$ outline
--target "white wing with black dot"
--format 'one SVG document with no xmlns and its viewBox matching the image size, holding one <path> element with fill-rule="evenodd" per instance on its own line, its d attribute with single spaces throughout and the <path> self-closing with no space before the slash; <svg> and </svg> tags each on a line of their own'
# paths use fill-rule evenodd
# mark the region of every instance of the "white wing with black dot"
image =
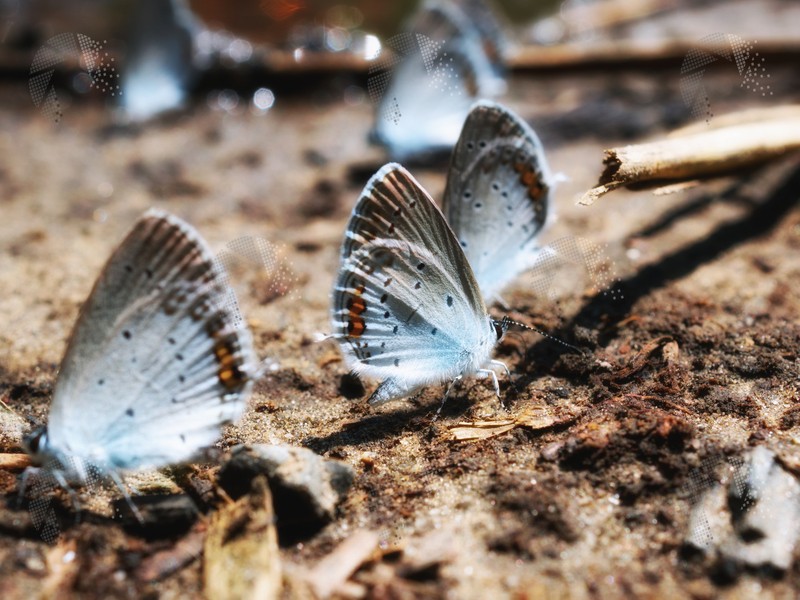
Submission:
<svg viewBox="0 0 800 600">
<path fill-rule="evenodd" d="M 550 198 L 554 185 L 541 143 L 529 125 L 508 109 L 494 102 L 480 101 L 470 111 L 452 155 L 442 208 L 473 269 L 485 300 L 490 301 L 511 280 L 535 264 L 541 253 L 536 241 L 553 212 Z"/>
<path fill-rule="evenodd" d="M 380 379 L 382 383 L 369 400 L 373 405 L 408 395 L 422 386 L 445 381 L 477 371 L 488 361 L 502 330 L 488 315 L 470 266 L 439 209 L 415 179 L 399 164 L 387 164 L 370 179 L 352 213 L 342 247 L 340 270 L 333 292 L 332 317 L 334 331 L 349 365 L 357 374 Z"/>
<path fill-rule="evenodd" d="M 57 379 L 48 422 L 48 443 L 52 452 L 73 455 L 110 469 L 158 467 L 187 460 L 217 439 L 222 425 L 239 419 L 245 408 L 257 366 L 249 330 L 233 316 L 224 276 L 206 243 L 190 225 L 162 211 L 147 211 L 107 262 L 80 314 L 73 331 Z"/>
</svg>

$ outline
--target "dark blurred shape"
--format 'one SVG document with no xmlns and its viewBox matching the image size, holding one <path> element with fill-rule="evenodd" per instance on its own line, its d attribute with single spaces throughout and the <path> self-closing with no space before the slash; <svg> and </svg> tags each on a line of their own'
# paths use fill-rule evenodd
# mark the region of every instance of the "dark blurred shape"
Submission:
<svg viewBox="0 0 800 600">
<path fill-rule="evenodd" d="M 219 473 L 219 484 L 232 498 L 236 499 L 249 492 L 252 480 L 261 475 L 266 475 L 272 495 L 280 539 L 282 545 L 309 538 L 336 517 L 336 508 L 346 497 L 355 477 L 353 468 L 341 461 L 324 458 L 305 448 L 282 445 L 253 444 L 234 447 L 229 461 L 222 466 Z"/>
<path fill-rule="evenodd" d="M 127 117 L 135 121 L 146 120 L 163 112 L 180 108 L 184 103 L 190 86 L 196 76 L 194 57 L 195 38 L 201 28 L 183 0 L 141 0 L 136 4 L 128 41 L 128 45 L 122 80 L 122 96 L 121 103 Z"/>
<path fill-rule="evenodd" d="M 118 499 L 113 503 L 116 514 L 120 515 L 123 526 L 129 532 L 149 540 L 165 539 L 180 536 L 186 533 L 198 518 L 199 514 L 197 507 L 189 496 L 182 494 L 160 494 L 156 495 L 138 496 L 130 499 L 139 512 L 139 518 L 135 515 L 125 498 Z"/>
<path fill-rule="evenodd" d="M 501 30 L 488 8 L 479 0 L 467 0 L 457 3 L 446 0 L 428 1 L 412 20 L 407 30 L 389 39 L 370 70 L 368 89 L 371 98 L 377 105 L 375 123 L 370 135 L 371 141 L 385 147 L 392 159 L 407 162 L 419 162 L 447 155 L 456 141 L 468 113 L 475 100 L 497 96 L 505 90 L 503 58 L 505 47 Z"/>
</svg>

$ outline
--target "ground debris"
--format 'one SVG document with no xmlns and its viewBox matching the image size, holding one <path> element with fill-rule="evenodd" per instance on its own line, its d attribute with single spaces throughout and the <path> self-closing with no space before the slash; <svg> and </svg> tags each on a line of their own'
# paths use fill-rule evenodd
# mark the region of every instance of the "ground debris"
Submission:
<svg viewBox="0 0 800 600">
<path fill-rule="evenodd" d="M 678 351 L 675 343 L 669 336 L 663 336 L 645 343 L 642 348 L 627 365 L 614 374 L 615 381 L 621 382 L 637 374 L 645 368 L 648 364 L 652 355 L 659 349 L 663 349 L 662 353 L 667 362 L 673 362 L 676 360 Z"/>
<path fill-rule="evenodd" d="M 501 419 L 462 421 L 448 428 L 448 433 L 452 441 L 475 441 L 495 437 L 519 427 L 536 431 L 556 427 L 569 425 L 575 421 L 577 417 L 566 411 L 559 411 L 564 414 L 556 414 L 558 411 L 548 406 L 531 406 L 524 408 L 517 416 Z"/>
<path fill-rule="evenodd" d="M 205 527 L 196 529 L 185 536 L 173 547 L 156 553 L 142 560 L 135 572 L 137 579 L 149 583 L 160 581 L 178 571 L 198 558 L 202 553 L 206 535 Z"/>
<path fill-rule="evenodd" d="M 791 567 L 796 546 L 800 538 L 800 482 L 777 462 L 772 451 L 763 446 L 758 446 L 741 458 L 735 458 L 697 499 L 692 509 L 684 542 L 686 549 L 693 549 L 714 560 L 713 568 L 716 578 L 727 582 L 736 579 L 742 570 L 736 564 L 764 574 L 782 574 Z"/>
<path fill-rule="evenodd" d="M 377 533 L 366 530 L 358 530 L 353 533 L 308 572 L 306 579 L 318 599 L 323 600 L 330 597 L 345 584 L 356 570 L 364 563 L 374 557 L 378 547 L 379 537 Z"/>
<path fill-rule="evenodd" d="M 197 507 L 191 498 L 184 494 L 160 494 L 156 495 L 133 496 L 129 499 L 123 498 L 116 499 L 113 503 L 115 510 L 115 514 L 121 515 L 123 527 L 130 532 L 148 539 L 156 539 L 181 535 L 187 532 L 198 518 L 198 511 Z M 133 503 L 139 512 L 139 516 L 135 515 L 128 504 L 129 501 Z"/>
<path fill-rule="evenodd" d="M 12 471 L 21 471 L 32 465 L 29 455 L 22 453 L 12 453 L 8 454 L 0 454 L 0 469 Z"/>
<path fill-rule="evenodd" d="M 260 474 L 266 475 L 271 489 L 279 527 L 282 538 L 304 537 L 315 532 L 334 518 L 336 506 L 344 499 L 355 477 L 354 470 L 344 462 L 325 459 L 308 449 L 284 445 L 258 445 L 238 446 L 233 449 L 231 458 L 221 469 L 219 475 L 220 485 L 234 498 L 238 498 L 247 491 L 246 487 L 252 479 Z"/>
<path fill-rule="evenodd" d="M 15 412 L 11 410 L 0 400 L 0 452 L 12 452 L 17 451 L 22 448 L 22 439 L 29 429 L 29 427 L 25 420 Z"/>
</svg>

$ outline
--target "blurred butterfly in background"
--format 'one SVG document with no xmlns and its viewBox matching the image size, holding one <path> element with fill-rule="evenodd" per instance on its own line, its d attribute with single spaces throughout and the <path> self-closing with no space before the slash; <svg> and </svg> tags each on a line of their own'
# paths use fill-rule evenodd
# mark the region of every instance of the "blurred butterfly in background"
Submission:
<svg viewBox="0 0 800 600">
<path fill-rule="evenodd" d="M 140 0 L 133 5 L 134 13 L 132 17 L 121 81 L 121 105 L 126 117 L 133 121 L 144 121 L 164 112 L 181 108 L 186 101 L 189 89 L 197 76 L 197 70 L 194 63 L 195 41 L 202 27 L 184 0 Z"/>
<path fill-rule="evenodd" d="M 537 246 L 537 239 L 553 215 L 551 197 L 554 186 L 554 179 L 547 164 L 541 142 L 528 124 L 504 106 L 490 101 L 479 101 L 470 111 L 452 154 L 443 203 L 443 212 L 470 264 L 486 301 L 495 300 L 504 286 L 521 273 L 537 264 L 548 252 Z"/>
<path fill-rule="evenodd" d="M 465 375 L 476 374 L 492 377 L 495 389 L 499 397 L 498 379 L 489 366 L 506 368 L 504 364 L 490 359 L 494 348 L 505 333 L 508 321 L 496 321 L 489 316 L 474 274 L 462 249 L 440 210 L 416 180 L 399 164 L 387 164 L 369 180 L 353 210 L 342 245 L 340 268 L 333 292 L 332 311 L 333 336 L 338 340 L 347 363 L 355 374 L 380 379 L 381 383 L 368 400 L 374 406 L 410 395 L 424 386 L 459 379 Z"/>
<path fill-rule="evenodd" d="M 106 264 L 81 312 L 70 338 L 55 385 L 47 427 L 34 432 L 25 442 L 34 463 L 66 490 L 69 483 L 86 483 L 94 472 L 112 478 L 124 493 L 118 471 L 152 469 L 187 461 L 218 439 L 222 425 L 235 421 L 243 414 L 252 387 L 257 365 L 249 331 L 244 323 L 235 323 L 225 277 L 207 245 L 192 226 L 163 211 L 150 210 L 137 223 Z M 36 471 L 27 471 L 23 476 L 23 496 L 25 478 Z"/>
<path fill-rule="evenodd" d="M 503 55 L 505 47 L 500 30 L 488 9 L 478 0 L 457 3 L 444 0 L 426 2 L 406 32 L 394 36 L 385 44 L 391 52 L 383 52 L 370 70 L 368 89 L 371 97 L 378 103 L 374 125 L 370 135 L 371 141 L 385 147 L 393 160 L 418 162 L 447 156 L 454 145 L 470 108 L 477 98 L 499 96 L 505 89 Z"/>
</svg>

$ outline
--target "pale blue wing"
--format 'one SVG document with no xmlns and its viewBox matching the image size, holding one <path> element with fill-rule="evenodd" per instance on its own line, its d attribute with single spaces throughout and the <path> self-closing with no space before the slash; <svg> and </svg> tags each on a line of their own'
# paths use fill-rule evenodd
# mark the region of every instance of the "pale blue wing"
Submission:
<svg viewBox="0 0 800 600">
<path fill-rule="evenodd" d="M 474 271 L 485 299 L 490 300 L 509 282 L 535 263 L 538 251 L 536 240 L 552 214 L 551 193 L 554 184 L 538 137 L 525 122 L 505 107 L 493 102 L 481 101 L 470 112 L 452 156 L 444 198 L 443 209 Z"/>
<path fill-rule="evenodd" d="M 386 147 L 393 160 L 420 160 L 424 157 L 449 152 L 457 139 L 470 108 L 477 98 L 496 95 L 504 90 L 505 84 L 486 52 L 486 48 L 497 48 L 491 44 L 484 44 L 480 30 L 460 8 L 449 2 L 428 2 L 418 14 L 408 31 L 391 38 L 386 44 L 396 58 L 382 65 L 380 59 L 370 73 L 371 94 L 381 97 L 370 138 Z"/>
<path fill-rule="evenodd" d="M 127 468 L 156 467 L 189 459 L 194 453 L 217 440 L 222 425 L 240 418 L 246 404 L 257 365 L 250 335 L 244 324 L 236 323 L 224 283 L 225 278 L 206 243 L 190 225 L 162 211 L 150 211 L 143 216 L 107 262 L 83 308 L 71 336 L 55 388 L 48 424 L 49 438 L 53 449 L 114 467 Z"/>
</svg>

